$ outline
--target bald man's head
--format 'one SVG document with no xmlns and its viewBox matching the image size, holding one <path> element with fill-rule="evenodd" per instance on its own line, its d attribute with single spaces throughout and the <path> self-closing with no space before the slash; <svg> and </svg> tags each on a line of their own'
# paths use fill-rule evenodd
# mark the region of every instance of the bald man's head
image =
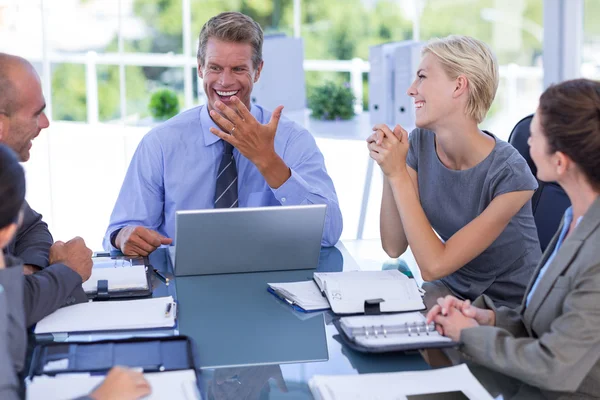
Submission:
<svg viewBox="0 0 600 400">
<path fill-rule="evenodd" d="M 22 161 L 28 161 L 32 140 L 39 134 L 41 130 L 49 126 L 49 122 L 44 112 L 46 106 L 39 77 L 31 64 L 23 58 L 3 53 L 0 53 L 0 142 L 9 146 L 17 153 Z"/>
<path fill-rule="evenodd" d="M 0 52 L 0 113 L 11 115 L 19 105 L 19 92 L 18 88 L 20 79 L 25 75 L 37 75 L 32 65 L 26 60 L 20 57 Z"/>
</svg>

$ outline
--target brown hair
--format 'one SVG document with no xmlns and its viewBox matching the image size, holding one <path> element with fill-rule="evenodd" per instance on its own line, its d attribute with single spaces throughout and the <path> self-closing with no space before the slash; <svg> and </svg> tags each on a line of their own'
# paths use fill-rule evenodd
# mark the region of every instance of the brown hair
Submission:
<svg viewBox="0 0 600 400">
<path fill-rule="evenodd" d="M 594 187 L 600 188 L 600 82 L 587 79 L 574 79 L 550 86 L 541 96 L 539 105 L 540 121 L 543 132 L 548 141 L 550 153 L 559 151 L 565 154 L 575 162 L 586 176 Z"/>
<path fill-rule="evenodd" d="M 250 17 L 238 12 L 224 12 L 213 17 L 206 22 L 200 32 L 198 50 L 197 55 L 200 65 L 204 66 L 207 41 L 212 37 L 223 41 L 247 43 L 251 45 L 253 49 L 253 55 L 252 59 L 254 69 L 257 69 L 262 61 L 263 31 L 259 24 Z"/>
</svg>

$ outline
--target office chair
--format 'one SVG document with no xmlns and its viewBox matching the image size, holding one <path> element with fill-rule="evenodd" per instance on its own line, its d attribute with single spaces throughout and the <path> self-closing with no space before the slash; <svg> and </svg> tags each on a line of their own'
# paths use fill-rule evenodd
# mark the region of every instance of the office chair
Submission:
<svg viewBox="0 0 600 400">
<path fill-rule="evenodd" d="M 570 200 L 562 188 L 555 182 L 543 182 L 538 179 L 539 186 L 532 198 L 532 208 L 542 252 L 544 251 L 561 223 L 565 210 L 571 205 Z M 533 174 L 537 178 L 537 169 L 529 154 L 529 148 L 527 141 L 530 135 L 530 127 L 533 115 L 529 115 L 518 122 L 513 129 L 509 137 L 508 142 L 515 147 L 527 162 Z"/>
</svg>

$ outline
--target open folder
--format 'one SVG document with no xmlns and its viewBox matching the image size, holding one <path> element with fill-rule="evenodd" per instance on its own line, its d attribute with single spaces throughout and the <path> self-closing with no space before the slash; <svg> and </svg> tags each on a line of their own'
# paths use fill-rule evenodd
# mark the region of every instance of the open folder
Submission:
<svg viewBox="0 0 600 400">
<path fill-rule="evenodd" d="M 328 273 L 314 273 L 312 281 L 280 283 L 268 283 L 269 291 L 295 308 L 305 312 L 318 311 L 330 308 L 337 314 L 376 314 L 390 312 L 397 312 L 423 310 L 425 306 L 422 300 L 422 292 L 415 280 L 409 278 L 397 270 L 383 270 L 381 271 L 355 271 Z"/>
<path fill-rule="evenodd" d="M 61 333 L 130 330 L 160 328 L 170 328 L 175 325 L 176 311 L 176 304 L 171 296 L 157 298 L 123 301 L 97 302 L 89 302 L 62 308 L 49 315 L 36 324 L 34 334 L 53 333 Z"/>
</svg>

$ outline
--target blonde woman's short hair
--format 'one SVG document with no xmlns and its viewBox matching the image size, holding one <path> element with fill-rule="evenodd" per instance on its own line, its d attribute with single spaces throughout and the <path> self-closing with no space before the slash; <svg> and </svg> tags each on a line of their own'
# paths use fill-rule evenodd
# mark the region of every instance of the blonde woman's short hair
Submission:
<svg viewBox="0 0 600 400">
<path fill-rule="evenodd" d="M 467 115 L 473 118 L 479 123 L 483 121 L 496 95 L 499 81 L 499 70 L 497 60 L 490 47 L 481 41 L 468 36 L 452 35 L 447 37 L 432 39 L 425 45 L 422 51 L 423 56 L 429 53 L 437 56 L 445 72 L 452 80 L 463 74 L 468 80 L 468 97 L 466 111 Z"/>
</svg>

